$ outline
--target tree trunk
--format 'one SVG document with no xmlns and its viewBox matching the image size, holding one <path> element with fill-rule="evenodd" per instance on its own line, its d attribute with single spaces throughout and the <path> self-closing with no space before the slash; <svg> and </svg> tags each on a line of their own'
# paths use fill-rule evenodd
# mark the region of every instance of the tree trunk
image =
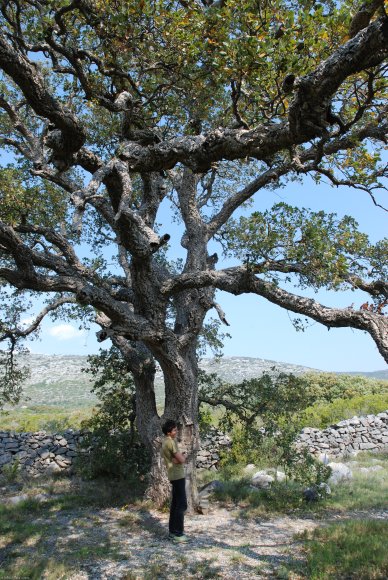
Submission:
<svg viewBox="0 0 388 580">
<path fill-rule="evenodd" d="M 152 500 L 158 506 L 163 505 L 170 495 L 170 485 L 160 451 L 163 435 L 161 429 L 161 424 L 156 405 L 154 382 L 156 369 L 153 357 L 149 350 L 143 345 L 138 344 L 135 349 L 132 343 L 121 337 L 114 337 L 114 343 L 120 350 L 127 362 L 133 376 L 136 390 L 136 422 L 139 435 L 151 456 L 151 465 L 145 497 Z"/>
<path fill-rule="evenodd" d="M 194 348 L 182 356 L 177 356 L 172 362 L 162 364 L 165 380 L 165 408 L 163 420 L 172 419 L 178 423 L 178 444 L 181 451 L 187 454 L 185 467 L 186 475 L 186 490 L 189 512 L 195 511 L 198 504 L 198 499 L 196 473 L 196 460 L 199 443 L 198 421 L 197 364 Z"/>
<path fill-rule="evenodd" d="M 153 355 L 158 357 L 164 374 L 165 388 L 165 408 L 163 416 L 159 417 L 156 405 L 154 386 L 155 367 L 150 357 L 134 358 L 134 352 L 126 340 L 116 342 L 132 369 L 136 390 L 136 418 L 139 435 L 151 455 L 151 465 L 149 481 L 145 496 L 159 506 L 163 505 L 170 495 L 171 488 L 161 454 L 161 445 L 163 437 L 161 427 L 163 422 L 170 418 L 178 423 L 178 443 L 180 450 L 187 453 L 187 458 L 185 467 L 186 475 L 186 486 L 188 505 L 188 511 L 194 511 L 198 503 L 196 473 L 196 459 L 199 443 L 198 422 L 197 365 L 195 341 L 181 350 L 176 343 L 162 343 Z"/>
<path fill-rule="evenodd" d="M 154 388 L 153 375 L 152 378 L 143 373 L 141 377 L 135 377 L 136 393 L 137 425 L 140 437 L 150 453 L 151 457 L 151 466 L 149 476 L 148 485 L 145 493 L 145 497 L 151 500 L 159 507 L 163 505 L 170 495 L 170 490 L 171 486 L 167 477 L 166 469 L 161 454 L 161 445 L 163 437 L 160 418 L 157 411 Z"/>
</svg>

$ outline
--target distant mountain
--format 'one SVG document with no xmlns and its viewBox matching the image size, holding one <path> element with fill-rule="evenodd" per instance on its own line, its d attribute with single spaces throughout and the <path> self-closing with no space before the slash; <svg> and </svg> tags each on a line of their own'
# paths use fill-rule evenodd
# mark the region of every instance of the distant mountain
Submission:
<svg viewBox="0 0 388 580">
<path fill-rule="evenodd" d="M 292 373 L 298 375 L 308 372 L 321 372 L 314 369 L 303 366 L 270 360 L 250 357 L 227 357 L 208 359 L 202 359 L 199 366 L 208 373 L 215 373 L 228 383 L 238 383 L 246 379 L 254 378 L 260 376 L 264 373 L 270 373 L 277 372 Z"/>
<path fill-rule="evenodd" d="M 25 384 L 23 391 L 23 396 L 18 406 L 51 405 L 75 408 L 94 405 L 98 400 L 91 391 L 92 382 L 89 377 L 82 369 L 87 366 L 87 357 L 72 355 L 43 355 L 32 354 L 20 357 L 24 365 L 29 367 L 30 375 Z"/>
<path fill-rule="evenodd" d="M 23 397 L 18 406 L 55 405 L 55 406 L 76 408 L 94 405 L 97 400 L 91 389 L 92 383 L 88 374 L 81 371 L 87 366 L 87 357 L 72 355 L 40 355 L 32 354 L 21 358 L 30 368 L 30 376 L 25 385 Z M 288 373 L 301 374 L 308 372 L 322 372 L 315 369 L 303 366 L 251 357 L 223 357 L 219 359 L 203 359 L 200 364 L 201 368 L 209 373 L 216 373 L 224 380 L 231 383 L 236 383 L 259 376 L 266 372 L 271 373 L 275 370 Z M 157 398 L 160 403 L 163 398 L 163 383 L 162 374 L 159 369 L 156 378 L 156 387 Z M 354 372 L 346 374 L 363 375 L 373 378 L 388 379 L 388 371 L 378 371 L 371 373 L 358 373 Z"/>
</svg>

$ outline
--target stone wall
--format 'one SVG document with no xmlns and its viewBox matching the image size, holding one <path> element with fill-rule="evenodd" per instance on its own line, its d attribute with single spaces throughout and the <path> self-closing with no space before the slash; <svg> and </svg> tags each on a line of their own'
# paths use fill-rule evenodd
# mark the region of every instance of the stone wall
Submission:
<svg viewBox="0 0 388 580">
<path fill-rule="evenodd" d="M 369 415 L 361 417 L 355 417 L 340 422 L 323 430 L 311 428 L 304 428 L 301 433 L 298 440 L 299 445 L 306 446 L 313 455 L 324 454 L 335 457 L 339 457 L 348 454 L 354 454 L 360 451 L 379 451 L 388 450 L 388 411 L 373 415 Z"/>
<path fill-rule="evenodd" d="M 21 468 L 33 477 L 46 473 L 70 472 L 74 458 L 82 452 L 78 447 L 83 435 L 70 429 L 61 434 L 49 434 L 44 431 L 33 433 L 0 432 L 0 471 L 5 466 L 11 466 L 16 460 Z M 309 428 L 303 429 L 297 443 L 307 447 L 311 453 L 318 455 L 323 453 L 330 456 L 336 457 L 365 450 L 380 451 L 388 448 L 388 410 L 375 416 L 357 417 L 343 421 L 324 430 Z M 203 437 L 197 460 L 197 467 L 203 469 L 217 469 L 220 457 L 220 451 L 227 448 L 231 443 L 229 437 L 213 428 L 207 435 Z"/>
<path fill-rule="evenodd" d="M 79 444 L 82 440 L 82 433 L 67 429 L 63 434 L 49 434 L 44 431 L 33 433 L 0 432 L 0 472 L 5 465 L 11 466 L 16 460 L 22 470 L 32 477 L 41 475 L 71 471 L 73 458 L 85 451 L 78 449 Z M 220 458 L 219 452 L 221 448 L 230 445 L 230 439 L 224 434 L 212 428 L 204 438 L 198 455 L 197 468 L 216 469 Z"/>
<path fill-rule="evenodd" d="M 44 431 L 33 433 L 0 432 L 0 469 L 17 461 L 21 469 L 25 470 L 30 476 L 37 476 L 45 473 L 49 474 L 70 471 L 74 457 L 79 454 L 78 445 L 82 436 L 81 434 L 68 429 L 62 434 L 49 434 Z"/>
<path fill-rule="evenodd" d="M 197 456 L 197 468 L 202 469 L 207 469 L 216 470 L 220 459 L 220 451 L 225 450 L 231 445 L 231 439 L 222 432 L 212 428 L 206 435 L 202 437 L 200 449 Z"/>
</svg>

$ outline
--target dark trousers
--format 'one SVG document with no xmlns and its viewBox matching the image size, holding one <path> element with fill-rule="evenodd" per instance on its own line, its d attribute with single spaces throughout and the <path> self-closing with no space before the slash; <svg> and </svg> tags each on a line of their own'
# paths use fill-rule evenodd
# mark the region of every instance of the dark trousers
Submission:
<svg viewBox="0 0 388 580">
<path fill-rule="evenodd" d="M 187 503 L 185 485 L 185 478 L 171 481 L 172 489 L 172 499 L 170 508 L 169 529 L 170 534 L 181 535 L 184 533 L 184 513 L 187 509 Z"/>
</svg>

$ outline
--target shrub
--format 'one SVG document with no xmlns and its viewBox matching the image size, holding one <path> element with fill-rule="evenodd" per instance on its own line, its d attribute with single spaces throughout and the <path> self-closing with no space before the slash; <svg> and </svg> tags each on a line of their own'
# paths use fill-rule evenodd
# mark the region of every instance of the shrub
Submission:
<svg viewBox="0 0 388 580">
<path fill-rule="evenodd" d="M 370 414 L 376 414 L 384 411 L 388 409 L 388 393 L 386 394 L 366 395 L 353 397 L 349 399 L 337 399 L 330 403 L 326 403 L 316 404 L 308 408 L 303 412 L 301 420 L 302 426 L 319 428 L 323 429 L 342 420 L 350 418 L 356 415 L 359 416 Z"/>
<path fill-rule="evenodd" d="M 101 476 L 108 476 L 123 479 L 141 478 L 149 471 L 150 463 L 150 455 L 140 440 L 135 425 L 136 414 L 134 385 L 132 376 L 126 367 L 123 359 L 117 349 L 113 347 L 109 351 L 101 350 L 100 354 L 89 357 L 90 368 L 86 370 L 97 378 L 91 391 L 96 393 L 100 401 L 93 416 L 81 425 L 85 433 L 82 445 L 86 452 L 75 464 L 84 477 L 93 478 Z"/>
<path fill-rule="evenodd" d="M 76 469 L 84 478 L 91 479 L 107 476 L 119 479 L 142 479 L 149 470 L 150 457 L 147 451 L 139 439 L 136 433 L 132 433 L 128 431 L 111 431 L 101 424 L 97 429 L 92 427 L 93 418 L 91 421 L 86 423 L 85 427 L 92 428 L 92 431 L 86 433 L 82 445 L 86 452 L 76 459 L 75 464 Z"/>
<path fill-rule="evenodd" d="M 34 405 L 26 409 L 16 409 L 0 413 L 1 423 L 1 428 L 6 431 L 27 432 L 34 432 L 44 430 L 50 432 L 60 432 L 70 428 L 75 429 L 79 429 L 82 422 L 90 416 L 92 412 L 92 408 L 74 409 L 70 409 L 64 410 L 58 407 L 42 405 Z"/>
<path fill-rule="evenodd" d="M 305 383 L 306 392 L 311 398 L 314 403 L 329 403 L 339 399 L 351 399 L 358 396 L 369 395 L 388 394 L 388 381 L 368 378 L 364 376 L 330 373 L 308 373 L 302 376 Z"/>
</svg>

